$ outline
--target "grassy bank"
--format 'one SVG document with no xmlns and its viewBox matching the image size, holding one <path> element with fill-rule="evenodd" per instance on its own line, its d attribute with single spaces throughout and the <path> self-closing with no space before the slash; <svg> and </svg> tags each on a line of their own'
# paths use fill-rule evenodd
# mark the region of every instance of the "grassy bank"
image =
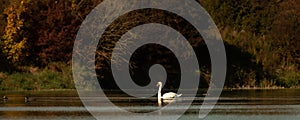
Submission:
<svg viewBox="0 0 300 120">
<path fill-rule="evenodd" d="M 11 73 L 0 72 L 0 90 L 42 90 L 47 89 L 45 90 L 56 89 L 75 89 L 74 84 L 72 77 L 72 72 L 70 66 L 67 65 L 62 63 L 51 63 L 46 67 L 42 69 L 41 69 L 34 67 L 24 67 L 20 68 L 20 71 Z"/>
<path fill-rule="evenodd" d="M 14 91 L 33 90 L 39 91 L 48 90 L 68 90 L 75 89 L 74 82 L 72 76 L 72 71 L 71 66 L 64 63 L 57 62 L 59 63 L 51 63 L 44 68 L 30 67 L 24 67 L 18 68 L 18 70 L 10 73 L 6 72 L 0 72 L 0 90 Z M 270 78 L 265 77 L 267 76 L 261 76 L 263 80 L 259 81 L 253 77 L 256 84 L 251 85 L 245 84 L 241 86 L 233 86 L 230 84 L 242 82 L 249 79 L 248 77 L 241 77 L 240 73 L 244 71 L 235 71 L 234 73 L 240 76 L 234 75 L 228 75 L 226 80 L 224 89 L 275 89 L 296 88 L 300 88 L 298 81 L 299 77 L 297 72 L 290 72 L 286 74 L 278 75 L 278 77 Z"/>
</svg>

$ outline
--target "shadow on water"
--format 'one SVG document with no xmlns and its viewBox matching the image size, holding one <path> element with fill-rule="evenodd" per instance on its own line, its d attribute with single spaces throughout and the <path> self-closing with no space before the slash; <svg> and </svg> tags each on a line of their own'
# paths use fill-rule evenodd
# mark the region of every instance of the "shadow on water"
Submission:
<svg viewBox="0 0 300 120">
<path fill-rule="evenodd" d="M 76 92 L 76 91 L 47 91 L 42 92 L 0 92 L 1 96 L 7 95 L 8 99 L 4 101 L 3 98 L 0 102 L 0 119 L 22 119 L 26 118 L 31 119 L 49 119 L 47 118 L 56 119 L 94 119 L 88 111 L 83 106 Z M 278 89 L 276 90 L 224 90 L 220 98 L 208 98 L 212 100 L 218 99 L 218 103 L 210 113 L 207 119 L 212 119 L 216 117 L 227 117 L 250 116 L 256 115 L 269 117 L 280 116 L 299 117 L 300 111 L 300 89 Z M 101 99 L 107 96 L 115 105 L 124 110 L 137 113 L 145 113 L 155 111 L 161 108 L 157 106 L 157 99 L 155 96 L 148 98 L 135 98 L 122 94 L 118 91 L 106 91 L 106 96 L 96 96 Z M 170 111 L 162 114 L 164 116 L 170 116 L 176 113 L 173 111 L 183 109 L 187 102 L 193 100 L 192 104 L 181 119 L 191 119 L 198 116 L 199 110 L 205 96 L 199 94 L 195 98 L 187 96 L 179 98 L 176 102 L 179 105 L 174 108 L 171 108 Z M 92 109 L 103 114 L 107 117 L 114 116 L 115 112 L 109 105 L 102 104 L 103 106 Z M 93 102 L 101 102 L 92 97 L 90 98 L 83 98 Z M 29 97 L 31 101 L 25 102 L 25 96 Z"/>
</svg>

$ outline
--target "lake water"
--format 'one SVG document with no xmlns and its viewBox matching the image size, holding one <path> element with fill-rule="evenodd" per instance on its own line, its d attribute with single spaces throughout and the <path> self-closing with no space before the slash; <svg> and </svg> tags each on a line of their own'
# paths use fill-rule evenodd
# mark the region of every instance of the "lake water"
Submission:
<svg viewBox="0 0 300 120">
<path fill-rule="evenodd" d="M 231 120 L 235 119 L 240 120 L 280 120 L 284 119 L 293 120 L 300 120 L 300 89 L 277 89 L 275 90 L 224 90 L 217 104 L 205 119 L 206 120 Z M 57 91 L 21 92 L 1 91 L 0 96 L 7 96 L 9 99 L 0 101 L 0 119 L 13 119 L 22 120 L 45 119 L 51 119 L 96 120 L 86 109 L 81 102 L 76 91 Z M 184 109 L 185 100 L 190 98 L 181 98 L 181 101 L 176 101 L 181 104 L 175 108 L 171 108 L 170 112 L 149 116 L 144 116 L 142 113 L 154 111 L 161 108 L 157 106 L 155 97 L 144 99 L 139 99 L 126 96 L 119 94 L 118 91 L 108 91 L 107 94 L 112 102 L 120 108 L 126 110 L 139 113 L 139 116 L 123 116 L 121 114 L 117 114 L 112 108 L 112 106 L 95 107 L 93 110 L 99 112 L 102 119 L 120 119 L 124 120 L 128 119 L 132 120 L 136 117 L 138 119 L 148 119 L 167 118 L 174 115 L 176 110 Z M 193 103 L 183 116 L 179 119 L 183 120 L 198 119 L 199 109 L 203 100 L 204 96 L 198 94 Z M 29 95 L 29 102 L 25 102 L 24 97 Z M 94 98 L 87 98 L 92 101 Z"/>
</svg>

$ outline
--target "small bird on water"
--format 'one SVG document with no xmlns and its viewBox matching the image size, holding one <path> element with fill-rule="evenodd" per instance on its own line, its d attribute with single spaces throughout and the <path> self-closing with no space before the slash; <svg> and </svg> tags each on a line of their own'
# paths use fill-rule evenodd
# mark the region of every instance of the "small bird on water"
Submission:
<svg viewBox="0 0 300 120">
<path fill-rule="evenodd" d="M 30 98 L 27 96 L 24 97 L 24 102 L 27 103 L 33 101 L 37 100 L 34 98 Z"/>
<path fill-rule="evenodd" d="M 2 98 L 2 102 L 6 102 L 8 99 L 8 97 L 7 96 L 3 96 Z"/>
<path fill-rule="evenodd" d="M 24 102 L 27 103 L 29 102 L 29 97 L 27 96 L 24 97 Z"/>
<path fill-rule="evenodd" d="M 4 99 L 2 100 L 7 100 L 9 98 L 6 96 L 1 97 Z"/>
</svg>

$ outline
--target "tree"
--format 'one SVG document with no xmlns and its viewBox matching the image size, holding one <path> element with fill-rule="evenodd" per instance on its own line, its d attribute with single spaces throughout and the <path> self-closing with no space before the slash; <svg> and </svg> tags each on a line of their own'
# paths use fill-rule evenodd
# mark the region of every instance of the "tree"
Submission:
<svg viewBox="0 0 300 120">
<path fill-rule="evenodd" d="M 270 31 L 272 38 L 272 45 L 274 46 L 274 50 L 280 55 L 282 59 L 281 61 L 284 61 L 284 63 L 280 63 L 285 66 L 289 64 L 296 63 L 299 65 L 300 61 L 300 33 L 300 1 L 296 0 L 288 0 L 283 2 L 279 5 L 280 7 L 278 14 L 277 14 L 271 31 Z"/>
<path fill-rule="evenodd" d="M 32 15 L 36 22 L 34 22 L 35 26 L 38 26 L 37 30 L 38 37 L 34 44 L 35 49 L 36 49 L 35 53 L 39 60 L 41 66 L 45 66 L 50 62 L 63 62 L 68 63 L 71 61 L 73 46 L 74 41 L 78 30 L 85 17 L 100 1 L 98 0 L 73 0 L 63 1 L 51 0 L 47 0 L 40 3 L 40 7 L 41 13 Z"/>
<path fill-rule="evenodd" d="M 25 13 L 28 6 L 25 4 L 28 4 L 32 1 L 28 0 L 21 1 L 19 0 L 11 0 L 8 7 L 4 9 L 4 14 L 8 15 L 7 16 L 7 24 L 6 26 L 4 35 L 0 43 L 2 52 L 6 57 L 6 58 L 14 64 L 20 64 L 18 63 L 25 59 L 25 57 L 29 55 L 30 54 L 26 51 L 28 48 L 28 34 L 25 27 L 24 13 Z"/>
<path fill-rule="evenodd" d="M 10 2 L 7 0 L 2 0 L 0 3 L 0 14 L 1 12 L 0 17 L 0 40 L 4 34 L 6 25 L 6 21 L 4 13 L 3 15 L 4 9 L 8 6 L 6 5 Z"/>
</svg>

